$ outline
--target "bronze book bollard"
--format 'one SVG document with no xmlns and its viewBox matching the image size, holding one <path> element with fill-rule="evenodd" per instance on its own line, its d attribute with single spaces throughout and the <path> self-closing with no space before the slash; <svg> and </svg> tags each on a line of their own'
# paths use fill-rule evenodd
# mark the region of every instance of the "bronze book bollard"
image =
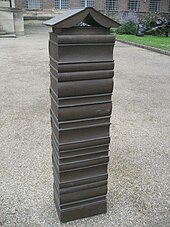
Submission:
<svg viewBox="0 0 170 227">
<path fill-rule="evenodd" d="M 120 25 L 92 8 L 84 8 L 86 9 L 71 10 L 50 20 L 44 24 L 52 26 L 53 30 L 50 34 L 49 49 L 50 54 L 51 102 L 52 149 L 53 170 L 54 180 L 54 199 L 60 221 L 65 222 L 106 212 L 107 208 L 106 193 L 107 195 L 107 177 L 108 179 L 107 167 L 109 159 L 108 155 L 110 138 L 109 133 L 112 105 L 111 98 L 113 87 L 114 64 L 113 57 L 113 50 L 115 39 L 113 35 L 110 35 L 110 27 L 115 27 Z"/>
</svg>

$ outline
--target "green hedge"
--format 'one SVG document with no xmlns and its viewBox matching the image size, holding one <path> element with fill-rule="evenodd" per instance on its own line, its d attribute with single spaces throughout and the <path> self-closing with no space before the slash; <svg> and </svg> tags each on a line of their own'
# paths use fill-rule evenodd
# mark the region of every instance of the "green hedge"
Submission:
<svg viewBox="0 0 170 227">
<path fill-rule="evenodd" d="M 132 35 L 136 34 L 136 23 L 135 23 L 131 21 L 127 21 L 129 22 L 124 22 L 120 27 L 116 29 L 116 33 L 119 34 L 130 34 Z"/>
</svg>

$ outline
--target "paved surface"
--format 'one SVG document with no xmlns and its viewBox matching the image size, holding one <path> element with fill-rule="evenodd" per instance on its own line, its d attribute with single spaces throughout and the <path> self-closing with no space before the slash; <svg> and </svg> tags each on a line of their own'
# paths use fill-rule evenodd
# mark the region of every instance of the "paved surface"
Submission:
<svg viewBox="0 0 170 227">
<path fill-rule="evenodd" d="M 111 132 L 112 138 L 110 155 L 109 176 L 108 211 L 107 215 L 101 215 L 68 223 L 60 226 L 75 227 L 94 227 L 127 226 L 170 227 L 169 213 L 170 203 L 168 196 L 168 188 L 170 184 L 170 168 L 169 164 L 170 132 L 170 99 L 169 95 L 170 87 L 170 57 L 127 45 L 117 43 L 115 50 L 116 67 L 115 74 L 115 88 L 113 98 L 113 111 Z M 0 172 L 0 226 L 43 227 L 53 226 L 60 227 L 53 201 L 51 150 L 50 144 L 49 97 L 48 52 L 47 48 L 48 28 L 39 29 L 35 28 L 28 31 L 26 36 L 15 39 L 0 39 L 0 46 Z"/>
</svg>

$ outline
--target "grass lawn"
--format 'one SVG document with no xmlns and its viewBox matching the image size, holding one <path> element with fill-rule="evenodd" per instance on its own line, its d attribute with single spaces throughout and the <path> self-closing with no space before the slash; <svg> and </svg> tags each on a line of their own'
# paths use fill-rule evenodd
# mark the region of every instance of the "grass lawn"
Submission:
<svg viewBox="0 0 170 227">
<path fill-rule="evenodd" d="M 170 51 L 170 37 L 163 37 L 153 36 L 149 36 L 139 37 L 135 35 L 118 35 L 117 33 L 116 37 L 119 39 L 132 42 L 145 45 L 148 46 L 155 47 L 161 49 Z"/>
</svg>

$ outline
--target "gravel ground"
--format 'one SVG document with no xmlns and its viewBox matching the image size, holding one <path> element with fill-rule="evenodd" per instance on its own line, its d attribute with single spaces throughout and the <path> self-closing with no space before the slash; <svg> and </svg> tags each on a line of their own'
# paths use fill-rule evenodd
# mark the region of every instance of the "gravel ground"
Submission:
<svg viewBox="0 0 170 227">
<path fill-rule="evenodd" d="M 115 88 L 113 98 L 113 108 L 111 134 L 112 140 L 111 145 L 109 171 L 108 213 L 90 218 L 83 219 L 60 225 L 53 201 L 53 183 L 51 157 L 49 112 L 50 104 L 49 96 L 48 55 L 48 28 L 33 27 L 26 30 L 26 36 L 14 39 L 0 39 L 0 146 L 0 226 L 43 227 L 53 226 L 72 227 L 94 227 L 127 226 L 170 227 L 170 202 L 169 198 L 170 172 L 169 152 L 170 148 L 170 98 L 169 94 L 170 88 L 170 58 L 166 56 L 128 45 L 117 43 L 114 56 L 116 61 L 115 78 Z"/>
</svg>

